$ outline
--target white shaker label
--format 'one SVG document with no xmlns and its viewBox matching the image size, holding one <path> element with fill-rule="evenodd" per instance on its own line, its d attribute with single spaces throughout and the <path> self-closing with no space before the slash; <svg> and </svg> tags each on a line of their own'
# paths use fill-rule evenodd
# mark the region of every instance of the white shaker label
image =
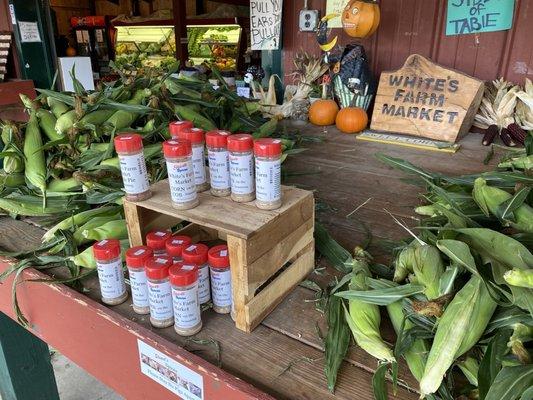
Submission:
<svg viewBox="0 0 533 400">
<path fill-rule="evenodd" d="M 220 307 L 230 306 L 232 302 L 231 273 L 230 268 L 222 271 L 218 271 L 214 269 L 211 269 L 211 285 L 213 304 Z"/>
<path fill-rule="evenodd" d="M 199 324 L 201 320 L 200 311 L 200 305 L 198 297 L 198 284 L 196 284 L 187 290 L 172 288 L 172 294 L 174 310 L 175 326 L 182 329 L 192 328 Z"/>
<path fill-rule="evenodd" d="M 103 298 L 110 299 L 118 298 L 124 294 L 126 290 L 122 267 L 122 262 L 119 258 L 116 262 L 104 264 L 97 262 L 97 270 L 100 286 L 101 293 Z"/>
<path fill-rule="evenodd" d="M 205 183 L 207 178 L 206 179 L 206 174 L 204 154 L 204 146 L 192 146 L 192 157 L 194 174 L 195 184 L 197 185 L 201 185 Z"/>
<path fill-rule="evenodd" d="M 209 151 L 208 153 L 211 187 L 214 189 L 227 189 L 231 187 L 230 181 L 229 164 L 229 153 L 226 151 Z"/>
<path fill-rule="evenodd" d="M 281 197 L 281 160 L 269 161 L 260 161 L 256 159 L 255 165 L 256 167 L 256 197 L 259 201 L 268 202 L 278 201 Z"/>
<path fill-rule="evenodd" d="M 207 264 L 205 264 L 199 268 L 199 275 L 198 277 L 199 287 L 198 286 L 199 294 L 198 292 L 200 304 L 207 303 L 210 299 L 210 293 L 209 268 Z"/>
<path fill-rule="evenodd" d="M 196 185 L 194 179 L 193 166 L 192 161 L 178 162 L 170 162 L 166 161 L 167 167 L 171 197 L 175 203 L 183 203 L 195 200 L 197 196 Z"/>
<path fill-rule="evenodd" d="M 135 155 L 119 155 L 120 166 L 124 187 L 125 192 L 129 194 L 137 194 L 146 192 L 149 188 L 149 183 L 146 165 L 143 153 Z"/>
<path fill-rule="evenodd" d="M 252 154 L 236 156 L 230 154 L 230 165 L 231 187 L 232 194 L 251 194 L 254 190 L 254 185 L 253 158 Z"/>
<path fill-rule="evenodd" d="M 133 304 L 137 307 L 148 307 L 149 305 L 148 293 L 147 284 L 147 278 L 144 269 L 137 270 L 133 270 L 129 269 L 129 275 Z"/>
<path fill-rule="evenodd" d="M 150 314 L 151 317 L 156 320 L 165 320 L 173 317 L 173 311 L 171 289 L 171 285 L 169 281 L 161 283 L 153 283 L 149 281 L 147 283 L 148 287 Z"/>
</svg>

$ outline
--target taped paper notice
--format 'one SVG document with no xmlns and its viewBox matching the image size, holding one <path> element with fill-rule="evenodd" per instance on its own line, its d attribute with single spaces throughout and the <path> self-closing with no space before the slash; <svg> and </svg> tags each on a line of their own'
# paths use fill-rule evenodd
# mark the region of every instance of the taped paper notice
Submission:
<svg viewBox="0 0 533 400">
<path fill-rule="evenodd" d="M 28 22 L 18 21 L 21 40 L 21 42 L 26 43 L 37 43 L 41 42 L 38 24 L 37 22 Z"/>
</svg>

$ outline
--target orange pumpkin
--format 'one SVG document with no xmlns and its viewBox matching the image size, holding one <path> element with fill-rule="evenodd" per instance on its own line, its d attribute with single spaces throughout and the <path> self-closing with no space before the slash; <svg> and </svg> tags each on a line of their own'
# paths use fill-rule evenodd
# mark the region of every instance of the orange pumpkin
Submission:
<svg viewBox="0 0 533 400">
<path fill-rule="evenodd" d="M 339 110 L 337 103 L 333 100 L 320 99 L 315 101 L 310 107 L 309 112 L 309 119 L 312 124 L 320 126 L 332 125 L 335 124 L 337 114 Z"/>
<path fill-rule="evenodd" d="M 66 49 L 66 54 L 68 57 L 72 57 L 76 56 L 77 52 L 76 49 L 70 46 Z"/>
<path fill-rule="evenodd" d="M 378 28 L 380 20 L 380 10 L 379 6 L 375 1 L 367 0 L 351 0 L 345 8 L 341 18 L 344 31 L 351 37 L 365 38 L 373 34 Z"/>
<path fill-rule="evenodd" d="M 357 107 L 347 107 L 340 110 L 337 115 L 336 120 L 336 126 L 341 132 L 350 134 L 354 133 L 358 133 L 365 129 L 368 123 L 368 116 L 365 110 L 361 108 Z"/>
</svg>

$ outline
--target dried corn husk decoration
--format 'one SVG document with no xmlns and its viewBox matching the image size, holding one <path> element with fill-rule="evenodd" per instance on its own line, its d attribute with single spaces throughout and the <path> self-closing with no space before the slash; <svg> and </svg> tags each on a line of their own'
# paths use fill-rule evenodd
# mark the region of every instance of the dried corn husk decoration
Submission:
<svg viewBox="0 0 533 400">
<path fill-rule="evenodd" d="M 516 95 L 519 100 L 516 109 L 516 116 L 517 122 L 522 128 L 526 130 L 533 131 L 533 83 L 529 78 L 525 78 L 524 90 L 516 92 Z"/>
</svg>

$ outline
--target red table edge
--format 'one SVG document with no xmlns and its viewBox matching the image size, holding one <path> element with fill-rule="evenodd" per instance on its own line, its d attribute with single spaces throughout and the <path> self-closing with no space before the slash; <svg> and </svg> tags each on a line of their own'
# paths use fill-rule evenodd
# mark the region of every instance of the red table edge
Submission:
<svg viewBox="0 0 533 400">
<path fill-rule="evenodd" d="M 17 290 L 19 304 L 30 325 L 30 331 L 98 379 L 128 399 L 167 399 L 172 395 L 179 397 L 140 371 L 137 341 L 140 340 L 202 376 L 205 394 L 204 399 L 216 399 L 247 400 L 252 399 L 271 400 L 273 397 L 177 345 L 163 338 L 97 302 L 63 284 L 51 284 L 26 282 L 32 279 L 46 279 L 50 277 L 30 267 L 20 275 L 24 281 L 18 285 Z M 13 274 L 0 284 L 0 311 L 16 321 L 13 309 L 12 294 Z M 13 260 L 0 257 L 0 274 L 13 264 Z"/>
</svg>

